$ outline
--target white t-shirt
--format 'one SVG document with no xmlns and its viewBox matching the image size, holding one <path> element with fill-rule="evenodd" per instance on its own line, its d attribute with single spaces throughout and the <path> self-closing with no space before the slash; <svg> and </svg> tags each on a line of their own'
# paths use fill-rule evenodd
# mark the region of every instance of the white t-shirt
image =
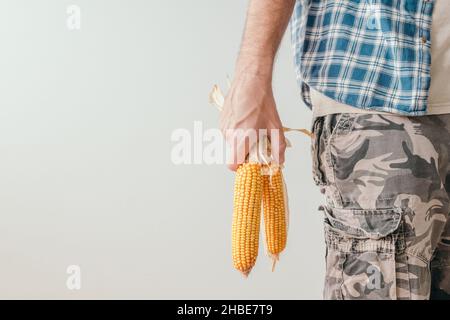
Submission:
<svg viewBox="0 0 450 320">
<path fill-rule="evenodd" d="M 427 114 L 443 114 L 450 113 L 450 0 L 436 0 L 433 16 L 431 42 L 432 40 L 431 49 L 432 60 L 431 71 L 431 81 Z M 366 110 L 340 103 L 311 88 L 311 100 L 313 107 L 313 116 L 319 116 L 336 113 L 371 113 L 382 114 L 387 112 Z"/>
</svg>

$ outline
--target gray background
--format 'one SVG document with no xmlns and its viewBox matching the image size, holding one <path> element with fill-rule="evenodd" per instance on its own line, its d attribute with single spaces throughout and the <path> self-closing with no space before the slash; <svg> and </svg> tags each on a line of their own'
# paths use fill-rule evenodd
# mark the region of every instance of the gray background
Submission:
<svg viewBox="0 0 450 320">
<path fill-rule="evenodd" d="M 220 298 L 311 299 L 321 298 L 324 266 L 323 260 L 322 219 L 316 209 L 322 199 L 311 178 L 308 137 L 298 134 L 290 135 L 294 147 L 288 151 L 285 175 L 290 193 L 291 216 L 289 245 L 274 274 L 270 273 L 270 260 L 261 252 L 255 269 L 246 281 L 232 267 L 230 253 L 233 175 L 220 165 L 174 165 L 171 161 L 171 134 L 177 127 L 192 130 L 194 121 L 203 121 L 205 129 L 217 127 L 218 112 L 207 104 L 207 94 L 215 82 L 225 87 L 225 76 L 232 73 L 244 23 L 247 1 L 211 0 L 180 1 L 107 0 L 0 0 L 0 258 L 0 298 L 131 298 L 216 299 Z M 294 74 L 290 44 L 287 36 L 278 57 L 274 86 L 281 117 L 287 126 L 309 128 L 312 113 L 301 104 Z M 66 26 L 66 9 L 72 3 L 82 8 L 82 30 L 70 32 Z M 66 289 L 66 267 L 79 264 L 82 271 L 82 288 L 78 292 Z"/>
</svg>

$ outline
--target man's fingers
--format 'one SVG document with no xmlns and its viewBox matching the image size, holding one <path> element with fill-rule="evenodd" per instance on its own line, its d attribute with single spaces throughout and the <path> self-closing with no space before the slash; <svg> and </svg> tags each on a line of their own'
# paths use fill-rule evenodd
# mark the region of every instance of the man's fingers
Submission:
<svg viewBox="0 0 450 320">
<path fill-rule="evenodd" d="M 228 147 L 229 147 L 227 154 L 227 165 L 230 170 L 235 171 L 239 165 L 246 162 L 248 154 L 249 154 L 251 147 L 257 143 L 257 136 L 252 133 L 255 130 L 232 129 L 234 130 L 227 130 L 225 135 Z"/>
<path fill-rule="evenodd" d="M 272 162 L 282 165 L 285 160 L 285 151 L 287 146 L 283 131 L 279 129 L 264 130 L 264 134 L 258 136 L 258 132 L 255 130 L 231 129 L 225 131 L 225 137 L 229 148 L 227 154 L 227 165 L 230 170 L 236 171 L 239 165 L 246 162 L 247 158 L 252 147 L 260 142 L 258 141 L 267 137 L 270 141 L 270 153 L 272 156 Z"/>
</svg>

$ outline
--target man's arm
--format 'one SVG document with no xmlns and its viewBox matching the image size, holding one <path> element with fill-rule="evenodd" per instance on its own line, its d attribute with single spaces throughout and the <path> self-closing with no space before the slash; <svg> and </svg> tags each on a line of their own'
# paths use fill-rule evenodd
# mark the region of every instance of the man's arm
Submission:
<svg viewBox="0 0 450 320">
<path fill-rule="evenodd" d="M 236 129 L 255 129 L 253 130 L 266 129 L 272 142 L 272 154 L 280 164 L 284 163 L 284 154 L 286 146 L 281 121 L 278 114 L 272 90 L 272 76 L 275 56 L 293 11 L 295 0 L 251 0 L 248 10 L 246 25 L 241 47 L 236 65 L 234 78 L 231 87 L 225 100 L 224 108 L 221 114 L 220 126 L 225 135 L 225 139 L 230 144 L 232 152 L 232 163 L 228 165 L 231 170 L 236 170 L 239 164 L 243 163 L 249 150 L 247 139 L 233 135 Z M 272 129 L 278 131 L 279 141 L 270 135 Z"/>
<path fill-rule="evenodd" d="M 272 70 L 275 57 L 281 41 L 286 29 L 293 11 L 296 0 L 251 0 L 248 8 L 247 19 L 240 52 L 236 66 L 236 71 L 250 71 L 267 74 L 268 73 L 272 74 Z"/>
</svg>

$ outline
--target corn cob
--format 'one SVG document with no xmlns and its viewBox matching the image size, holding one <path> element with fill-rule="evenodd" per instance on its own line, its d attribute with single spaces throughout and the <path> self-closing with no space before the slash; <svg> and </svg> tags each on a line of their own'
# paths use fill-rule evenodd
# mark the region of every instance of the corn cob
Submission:
<svg viewBox="0 0 450 320">
<path fill-rule="evenodd" d="M 284 187 L 284 183 L 281 169 L 277 169 L 275 173 L 271 176 L 267 175 L 263 175 L 263 197 L 264 215 L 265 233 L 266 247 L 269 257 L 273 259 L 272 270 L 273 272 L 275 265 L 279 258 L 279 254 L 285 249 L 287 240 L 287 206 Z"/>
<path fill-rule="evenodd" d="M 241 272 L 244 276 L 248 276 L 256 262 L 259 246 L 259 237 L 261 213 L 262 191 L 263 178 L 261 174 L 261 165 L 257 163 L 246 163 L 240 165 L 236 173 L 234 195 L 234 205 L 232 229 L 232 252 L 234 267 Z"/>
</svg>

